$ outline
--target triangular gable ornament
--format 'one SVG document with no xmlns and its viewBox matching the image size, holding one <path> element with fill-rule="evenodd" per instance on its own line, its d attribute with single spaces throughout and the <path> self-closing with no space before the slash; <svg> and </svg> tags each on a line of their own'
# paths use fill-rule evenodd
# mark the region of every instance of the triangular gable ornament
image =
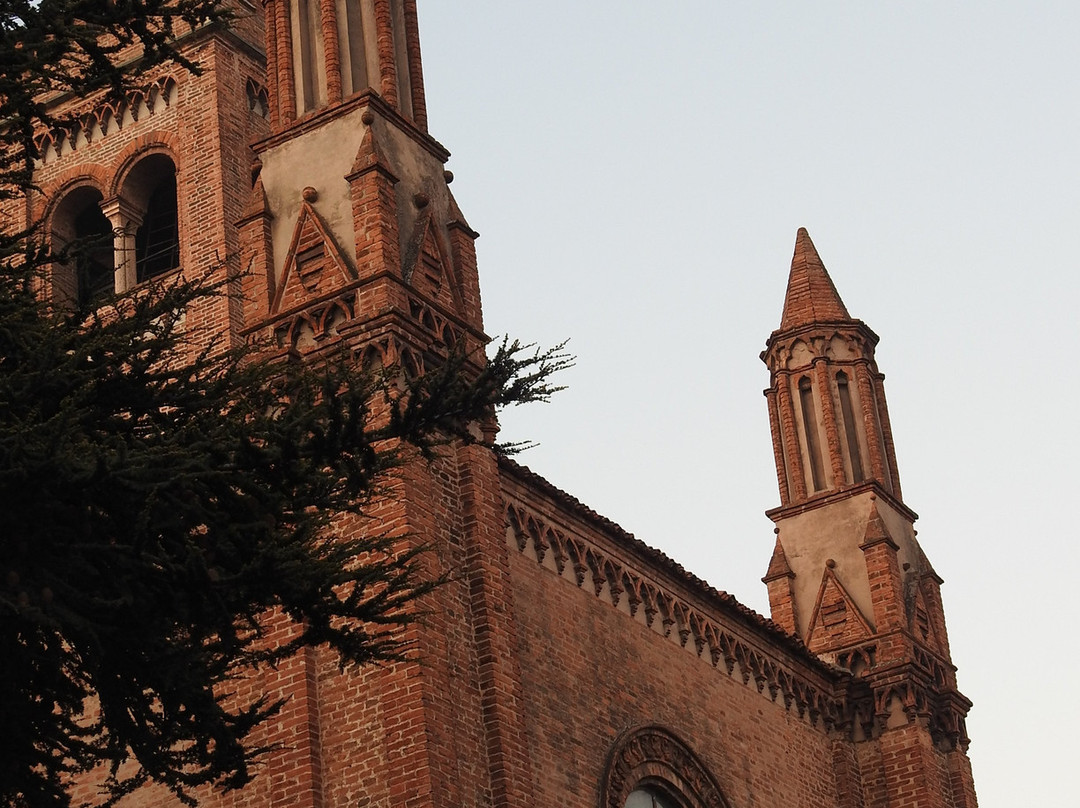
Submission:
<svg viewBox="0 0 1080 808">
<path fill-rule="evenodd" d="M 286 258 L 281 280 L 271 307 L 272 314 L 299 309 L 334 292 L 356 278 L 355 272 L 346 260 L 325 223 L 311 204 L 318 198 L 315 190 L 309 187 L 304 189 L 302 202 Z"/>
<path fill-rule="evenodd" d="M 874 632 L 873 627 L 861 612 L 837 576 L 833 564 L 827 563 L 806 637 L 806 645 L 813 651 L 842 647 L 871 638 Z"/>
<path fill-rule="evenodd" d="M 430 207 L 425 196 L 418 195 L 418 203 L 423 203 L 421 212 L 406 250 L 403 263 L 403 279 L 420 293 L 443 306 L 447 310 L 461 314 L 464 310 L 460 286 L 451 257 L 451 251 L 435 224 Z"/>
<path fill-rule="evenodd" d="M 921 585 L 915 587 L 915 596 L 911 616 L 911 629 L 915 637 L 937 652 L 942 654 L 944 650 L 932 618 L 933 613 L 928 606 L 926 595 Z"/>
</svg>

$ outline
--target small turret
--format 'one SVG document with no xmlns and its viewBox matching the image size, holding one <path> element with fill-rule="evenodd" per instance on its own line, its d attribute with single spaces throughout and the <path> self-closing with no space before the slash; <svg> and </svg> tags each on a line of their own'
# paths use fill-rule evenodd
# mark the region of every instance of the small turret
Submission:
<svg viewBox="0 0 1080 808">
<path fill-rule="evenodd" d="M 786 506 L 874 480 L 884 491 L 900 500 L 899 478 L 881 375 L 873 358 L 878 336 L 861 321 L 850 317 L 805 228 L 798 230 L 780 327 L 771 334 L 762 357 L 772 373 L 768 396 L 782 505 Z"/>
<path fill-rule="evenodd" d="M 246 333 L 260 332 L 284 349 L 302 353 L 339 351 L 343 340 L 368 362 L 403 366 L 407 372 L 421 372 L 426 362 L 455 349 L 478 356 L 485 342 L 472 232 L 450 192 L 446 150 L 427 134 L 415 0 L 266 0 L 272 134 L 254 144 L 251 196 L 239 222 L 242 260 L 246 269 L 243 318 Z"/>
<path fill-rule="evenodd" d="M 798 231 L 780 327 L 769 336 L 762 358 L 770 370 L 770 386 L 766 391 L 782 505 L 767 513 L 776 525 L 776 542 L 765 578 L 774 622 L 803 640 L 810 650 L 853 673 L 857 692 L 853 731 L 857 741 L 880 742 L 899 758 L 929 741 L 948 754 L 960 775 L 956 804 L 968 804 L 970 775 L 962 752 L 967 743 L 964 720 L 970 704 L 956 689 L 955 669 L 951 662 L 937 576 L 919 545 L 914 527 L 917 515 L 903 503 L 883 384 L 873 354 L 879 337 L 863 322 L 850 316 L 805 228 Z M 898 793 L 933 773 L 897 768 L 888 791 Z"/>
</svg>

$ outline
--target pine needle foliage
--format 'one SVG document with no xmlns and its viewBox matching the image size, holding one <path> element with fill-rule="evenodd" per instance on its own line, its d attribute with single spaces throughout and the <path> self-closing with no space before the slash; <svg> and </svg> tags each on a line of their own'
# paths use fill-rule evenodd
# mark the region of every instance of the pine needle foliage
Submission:
<svg viewBox="0 0 1080 808">
<path fill-rule="evenodd" d="M 345 667 L 400 659 L 402 629 L 416 617 L 416 599 L 438 584 L 420 575 L 420 545 L 379 530 L 334 531 L 342 520 L 361 520 L 405 457 L 434 456 L 450 442 L 474 440 L 499 406 L 547 399 L 556 389 L 550 377 L 570 362 L 561 346 L 543 352 L 506 340 L 487 358 L 452 355 L 420 377 L 409 378 L 392 368 L 370 373 L 348 352 L 314 363 L 289 360 L 256 344 L 237 347 L 186 327 L 188 311 L 236 288 L 235 279 L 171 277 L 85 310 L 55 307 L 40 293 L 48 266 L 101 245 L 75 243 L 53 256 L 39 238 L 37 223 L 12 230 L 0 223 L 0 699 L 0 806 L 69 806 L 67 784 L 73 775 L 103 766 L 110 772 L 100 801 L 107 805 L 148 780 L 163 784 L 190 805 L 197 786 L 241 787 L 253 777 L 253 762 L 266 751 L 251 740 L 257 727 L 281 708 L 278 702 L 238 698 L 234 685 L 259 667 L 277 664 L 307 645 L 331 648 Z M 176 57 L 175 28 L 222 23 L 229 16 L 217 3 L 204 0 L 0 0 L 0 205 L 33 193 L 34 134 L 56 124 L 43 100 L 65 94 L 120 93 L 143 71 Z M 290 626 L 288 642 L 268 643 L 269 629 Z M 124 67 L 116 61 L 135 46 L 142 56 Z"/>
</svg>

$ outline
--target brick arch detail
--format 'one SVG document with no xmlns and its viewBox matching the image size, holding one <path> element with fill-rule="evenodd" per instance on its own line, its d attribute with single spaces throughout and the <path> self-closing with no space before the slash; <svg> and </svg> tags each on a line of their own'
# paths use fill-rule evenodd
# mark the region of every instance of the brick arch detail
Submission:
<svg viewBox="0 0 1080 808">
<path fill-rule="evenodd" d="M 638 788 L 656 785 L 673 794 L 688 808 L 731 808 L 718 784 L 706 766 L 688 746 L 670 730 L 660 725 L 647 725 L 623 731 L 615 741 L 609 754 L 600 786 L 599 808 L 622 808 L 631 792 Z"/>
<path fill-rule="evenodd" d="M 89 185 L 101 192 L 104 198 L 108 197 L 111 185 L 109 171 L 102 164 L 90 163 L 71 167 L 63 172 L 35 197 L 32 213 L 32 220 L 45 222 L 46 226 L 52 223 L 48 221 L 59 202 L 71 191 L 78 187 Z"/>
<path fill-rule="evenodd" d="M 156 130 L 144 134 L 133 140 L 123 149 L 116 162 L 117 167 L 109 184 L 108 196 L 113 197 L 118 195 L 129 173 L 143 157 L 156 153 L 164 153 L 171 159 L 179 176 L 182 168 L 179 156 L 180 150 L 177 136 L 174 133 L 162 130 Z"/>
</svg>

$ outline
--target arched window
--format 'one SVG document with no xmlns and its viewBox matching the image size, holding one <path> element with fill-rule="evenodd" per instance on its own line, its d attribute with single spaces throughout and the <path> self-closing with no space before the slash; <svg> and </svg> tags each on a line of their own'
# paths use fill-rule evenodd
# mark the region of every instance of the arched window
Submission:
<svg viewBox="0 0 1080 808">
<path fill-rule="evenodd" d="M 599 808 L 730 808 L 717 782 L 702 760 L 680 739 L 663 726 L 649 725 L 625 731 L 614 742 L 600 786 Z"/>
<path fill-rule="evenodd" d="M 106 297 L 114 291 L 114 247 L 112 226 L 95 202 L 87 206 L 75 219 L 75 234 L 80 243 L 80 251 L 76 260 L 77 301 L 80 307 L 89 305 Z"/>
<path fill-rule="evenodd" d="M 175 171 L 160 178 L 149 196 L 143 216 L 143 220 L 135 235 L 135 254 L 137 283 L 179 267 L 179 240 L 177 195 Z"/>
<path fill-rule="evenodd" d="M 630 793 L 625 802 L 624 808 L 683 808 L 681 802 L 659 788 L 652 786 L 647 786 L 636 789 Z"/>
<path fill-rule="evenodd" d="M 52 275 L 53 298 L 62 305 L 91 306 L 114 291 L 115 257 L 113 227 L 101 209 L 102 193 L 92 186 L 80 186 L 65 195 L 57 204 L 51 219 L 51 245 L 54 252 L 61 255 L 67 252 L 67 262 L 55 264 Z"/>
<path fill-rule="evenodd" d="M 180 266 L 180 249 L 176 167 L 169 155 L 162 152 L 153 152 L 142 158 L 127 172 L 116 199 L 110 201 L 104 206 L 117 234 L 117 251 L 123 262 L 118 283 L 122 291 Z"/>
</svg>

